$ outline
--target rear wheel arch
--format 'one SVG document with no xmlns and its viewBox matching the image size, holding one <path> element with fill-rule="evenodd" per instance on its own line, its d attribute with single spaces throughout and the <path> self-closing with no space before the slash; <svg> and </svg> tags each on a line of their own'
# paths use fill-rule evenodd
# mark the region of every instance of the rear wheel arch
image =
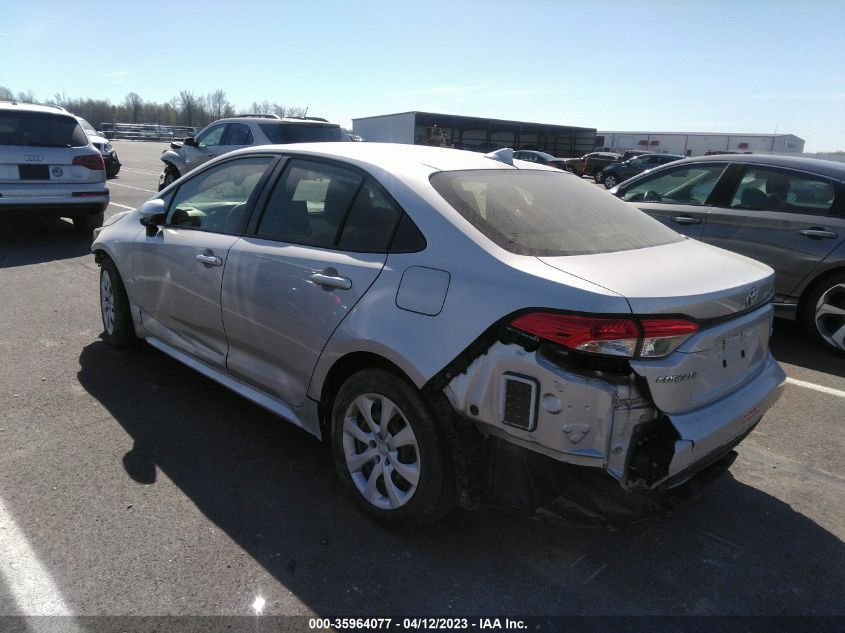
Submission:
<svg viewBox="0 0 845 633">
<path fill-rule="evenodd" d="M 845 266 L 841 266 L 826 271 L 818 275 L 808 283 L 801 294 L 798 305 L 797 320 L 803 323 L 806 317 L 806 312 L 808 305 L 808 301 L 811 295 L 822 285 L 830 279 L 838 275 L 845 274 Z"/>
</svg>

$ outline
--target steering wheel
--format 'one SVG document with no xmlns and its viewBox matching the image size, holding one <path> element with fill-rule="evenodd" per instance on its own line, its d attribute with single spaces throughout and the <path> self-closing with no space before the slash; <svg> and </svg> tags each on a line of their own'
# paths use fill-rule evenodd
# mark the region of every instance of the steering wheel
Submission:
<svg viewBox="0 0 845 633">
<path fill-rule="evenodd" d="M 644 196 L 644 201 L 655 201 L 659 202 L 662 201 L 662 196 L 658 193 L 654 191 L 647 191 Z"/>
</svg>

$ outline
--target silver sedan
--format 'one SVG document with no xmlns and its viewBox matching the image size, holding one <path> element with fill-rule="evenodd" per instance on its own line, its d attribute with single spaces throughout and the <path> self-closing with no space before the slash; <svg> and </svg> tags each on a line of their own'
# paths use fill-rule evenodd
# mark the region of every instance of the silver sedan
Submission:
<svg viewBox="0 0 845 633">
<path fill-rule="evenodd" d="M 101 267 L 100 293 L 105 342 L 121 348 L 139 339 L 331 444 L 337 472 L 361 507 L 376 519 L 410 526 L 434 520 L 458 503 L 469 507 L 489 482 L 490 462 L 515 455 L 583 466 L 628 491 L 665 491 L 685 485 L 711 466 L 731 461 L 733 447 L 752 430 L 780 393 L 785 375 L 768 350 L 772 318 L 773 272 L 768 266 L 684 237 L 605 192 L 562 171 L 513 160 L 510 149 L 485 155 L 439 148 L 369 143 L 325 143 L 248 148 L 220 157 L 173 183 L 138 209 L 114 217 L 99 231 L 91 249 Z"/>
</svg>

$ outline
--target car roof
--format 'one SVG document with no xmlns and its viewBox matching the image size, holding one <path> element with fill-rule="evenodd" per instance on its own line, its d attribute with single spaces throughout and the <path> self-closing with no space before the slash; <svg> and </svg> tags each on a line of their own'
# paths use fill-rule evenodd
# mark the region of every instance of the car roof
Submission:
<svg viewBox="0 0 845 633">
<path fill-rule="evenodd" d="M 15 101 L 0 101 L 0 110 L 15 111 L 21 111 L 38 112 L 74 117 L 60 106 L 48 105 L 43 105 L 28 103 L 23 103 Z"/>
<path fill-rule="evenodd" d="M 302 153 L 313 156 L 346 160 L 364 167 L 374 167 L 389 173 L 405 172 L 410 173 L 419 173 L 421 169 L 427 172 L 489 169 L 530 170 L 540 170 L 561 173 L 560 170 L 528 162 L 522 162 L 517 166 L 488 157 L 481 153 L 463 150 L 416 145 L 371 142 L 363 143 L 337 142 L 319 142 L 276 145 L 255 146 L 239 150 L 229 155 L 259 153 L 270 150 L 288 154 Z"/>
<path fill-rule="evenodd" d="M 685 158 L 684 162 L 720 162 L 745 163 L 761 165 L 777 166 L 814 172 L 818 174 L 841 179 L 845 177 L 845 163 L 812 158 L 792 156 L 757 154 L 720 154 L 715 155 Z"/>
<path fill-rule="evenodd" d="M 315 126 L 330 127 L 341 127 L 337 124 L 326 121 L 317 120 L 313 118 L 304 118 L 288 117 L 278 118 L 262 116 L 241 116 L 239 117 L 230 117 L 217 120 L 212 123 L 236 121 L 254 121 L 266 124 L 291 124 Z"/>
</svg>

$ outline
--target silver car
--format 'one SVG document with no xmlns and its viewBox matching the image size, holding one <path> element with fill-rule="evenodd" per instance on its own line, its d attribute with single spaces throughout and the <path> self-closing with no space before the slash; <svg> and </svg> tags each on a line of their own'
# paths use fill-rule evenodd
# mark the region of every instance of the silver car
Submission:
<svg viewBox="0 0 845 633">
<path fill-rule="evenodd" d="M 139 339 L 331 444 L 338 474 L 363 509 L 378 519 L 406 525 L 434 520 L 457 502 L 469 507 L 484 482 L 484 461 L 507 453 L 584 466 L 632 491 L 665 491 L 681 486 L 711 465 L 730 462 L 732 451 L 779 396 L 786 376 L 768 351 L 772 317 L 773 272 L 767 265 L 685 238 L 587 182 L 559 170 L 512 160 L 511 149 L 487 155 L 439 148 L 375 143 L 323 143 L 249 148 L 216 159 L 159 193 L 140 208 L 111 218 L 91 247 L 101 268 L 100 293 L 105 342 L 120 347 Z"/>
<path fill-rule="evenodd" d="M 159 180 L 159 190 L 164 189 L 178 178 L 208 161 L 229 152 L 248 146 L 289 143 L 342 141 L 345 137 L 340 126 L 317 117 L 285 118 L 269 114 L 252 114 L 217 120 L 208 125 L 194 137 L 188 137 L 181 141 L 172 141 L 169 149 L 163 151 L 160 159 L 165 165 Z"/>
<path fill-rule="evenodd" d="M 691 237 L 753 258 L 769 265 L 777 272 L 774 303 L 776 316 L 798 320 L 817 343 L 835 353 L 845 354 L 845 164 L 800 157 L 726 154 L 685 159 L 645 173 L 614 188 L 611 192 L 667 225 Z"/>
<path fill-rule="evenodd" d="M 102 224 L 105 210 L 109 203 L 109 193 L 106 187 L 105 165 L 100 154 L 91 143 L 77 120 L 60 107 L 8 102 L 0 102 L 0 214 L 11 211 L 71 218 L 75 227 L 81 232 L 90 236 L 92 230 Z"/>
</svg>

